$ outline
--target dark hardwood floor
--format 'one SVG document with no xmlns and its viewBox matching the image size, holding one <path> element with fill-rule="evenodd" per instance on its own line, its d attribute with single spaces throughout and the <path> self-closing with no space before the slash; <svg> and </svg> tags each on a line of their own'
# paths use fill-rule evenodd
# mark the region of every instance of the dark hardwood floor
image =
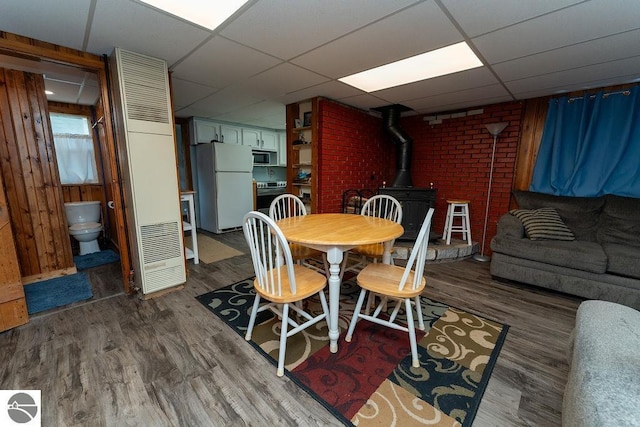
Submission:
<svg viewBox="0 0 640 427">
<path fill-rule="evenodd" d="M 257 425 L 292 426 L 339 425 L 329 412 L 286 377 L 278 378 L 274 367 L 220 320 L 197 302 L 193 297 L 254 275 L 249 256 L 245 255 L 210 264 L 189 265 L 189 277 L 185 289 L 146 301 L 121 293 L 118 265 L 100 267 L 89 271 L 95 290 L 93 300 L 33 316 L 29 324 L 0 334 L 0 389 L 42 389 L 43 426 L 106 426 L 125 425 L 148 426 L 228 426 Z M 510 329 L 473 426 L 560 426 L 562 395 L 569 370 L 565 355 L 577 308 L 582 299 L 517 284 L 491 280 L 488 263 L 463 261 L 427 265 L 427 296 L 445 303 L 510 325 Z M 214 237 L 237 249 L 247 252 L 242 232 L 234 232 Z"/>
</svg>

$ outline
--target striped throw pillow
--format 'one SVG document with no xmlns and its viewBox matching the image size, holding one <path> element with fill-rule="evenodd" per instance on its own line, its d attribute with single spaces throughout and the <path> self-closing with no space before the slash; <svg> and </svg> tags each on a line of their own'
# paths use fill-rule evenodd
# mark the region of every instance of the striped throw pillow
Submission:
<svg viewBox="0 0 640 427">
<path fill-rule="evenodd" d="M 567 226 L 554 208 L 542 208 L 533 210 L 520 210 L 514 209 L 509 212 L 518 218 L 523 224 L 527 237 L 532 240 L 556 240 L 571 241 L 575 240 L 574 234 Z"/>
</svg>

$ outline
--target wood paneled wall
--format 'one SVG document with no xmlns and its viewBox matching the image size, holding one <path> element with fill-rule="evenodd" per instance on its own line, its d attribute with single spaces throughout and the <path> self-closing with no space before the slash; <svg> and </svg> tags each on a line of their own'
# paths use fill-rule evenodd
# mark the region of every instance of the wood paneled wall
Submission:
<svg viewBox="0 0 640 427">
<path fill-rule="evenodd" d="M 132 276 L 130 258 L 130 248 L 125 223 L 126 209 L 122 195 L 122 182 L 118 173 L 117 144 L 112 125 L 113 119 L 111 113 L 107 73 L 105 59 L 101 56 L 3 31 L 0 31 L 0 53 L 22 57 L 30 57 L 67 65 L 96 73 L 99 81 L 100 98 L 96 106 L 96 115 L 103 118 L 102 123 L 98 128 L 104 163 L 105 182 L 107 186 L 107 200 L 114 200 L 114 209 L 108 209 L 108 215 L 113 233 L 112 237 L 120 254 L 120 262 L 123 288 L 126 293 L 131 293 L 130 281 Z"/>
<path fill-rule="evenodd" d="M 24 324 L 28 322 L 28 317 L 26 303 L 17 256 L 4 188 L 2 174 L 0 174 L 0 332 Z"/>
<path fill-rule="evenodd" d="M 44 278 L 59 270 L 75 270 L 64 210 L 63 198 L 55 157 L 46 99 L 44 93 L 44 81 L 41 75 L 12 70 L 0 69 L 0 167 L 4 181 L 12 226 L 15 231 L 15 241 L 21 272 L 25 283 L 30 278 Z"/>
</svg>

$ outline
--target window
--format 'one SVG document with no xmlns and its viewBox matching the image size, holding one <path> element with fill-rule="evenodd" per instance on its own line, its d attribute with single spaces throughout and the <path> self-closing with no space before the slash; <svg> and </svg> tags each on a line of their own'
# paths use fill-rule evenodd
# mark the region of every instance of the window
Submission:
<svg viewBox="0 0 640 427">
<path fill-rule="evenodd" d="M 51 113 L 50 118 L 61 184 L 65 185 L 92 184 L 99 183 L 95 158 L 94 145 L 87 117 L 65 114 Z"/>
</svg>

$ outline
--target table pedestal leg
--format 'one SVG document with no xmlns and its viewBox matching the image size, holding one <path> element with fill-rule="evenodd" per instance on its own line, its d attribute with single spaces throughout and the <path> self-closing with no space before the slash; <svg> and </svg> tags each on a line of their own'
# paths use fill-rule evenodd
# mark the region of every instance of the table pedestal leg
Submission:
<svg viewBox="0 0 640 427">
<path fill-rule="evenodd" d="M 329 321 L 328 323 L 329 329 L 330 349 L 331 353 L 336 353 L 338 348 L 337 342 L 340 333 L 338 326 L 339 303 L 341 279 L 340 278 L 340 267 L 343 257 L 343 252 L 336 248 L 328 250 L 327 255 L 327 259 L 330 265 L 329 290 Z"/>
<path fill-rule="evenodd" d="M 384 249 L 383 253 L 382 262 L 385 264 L 391 264 L 391 257 L 392 241 L 388 241 L 383 243 Z"/>
</svg>

